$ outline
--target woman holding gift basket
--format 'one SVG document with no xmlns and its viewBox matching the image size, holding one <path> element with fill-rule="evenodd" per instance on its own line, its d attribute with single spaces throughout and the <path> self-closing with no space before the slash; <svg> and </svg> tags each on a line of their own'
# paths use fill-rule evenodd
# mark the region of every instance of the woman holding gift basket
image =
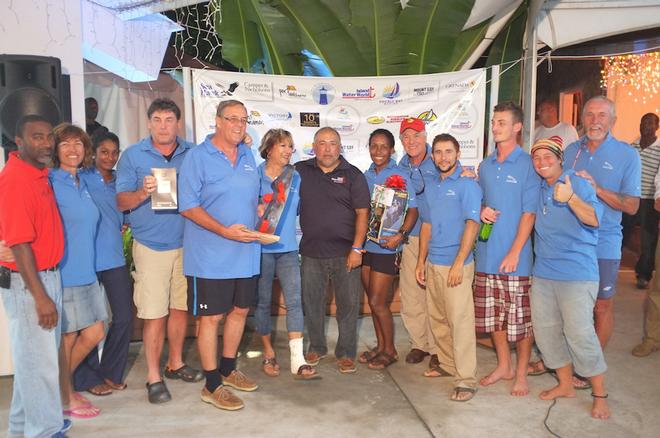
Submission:
<svg viewBox="0 0 660 438">
<path fill-rule="evenodd" d="M 255 315 L 257 330 L 261 337 L 264 349 L 263 372 L 269 376 L 274 377 L 279 375 L 280 370 L 271 341 L 272 322 L 271 315 L 273 279 L 276 273 L 284 296 L 287 311 L 286 318 L 290 351 L 290 370 L 296 379 L 307 380 L 319 378 L 317 371 L 306 363 L 303 352 L 303 334 L 304 322 L 302 306 L 300 267 L 298 257 L 298 244 L 296 238 L 296 218 L 298 213 L 300 177 L 290 164 L 294 149 L 292 136 L 288 131 L 281 129 L 270 129 L 263 137 L 259 150 L 261 155 L 266 161 L 259 166 L 258 170 L 261 182 L 260 197 L 260 204 L 271 204 L 263 215 L 258 230 L 265 232 L 272 226 L 276 227 L 275 231 L 280 237 L 279 242 L 262 246 L 261 273 L 258 283 L 258 301 Z M 267 220 L 273 217 L 272 210 L 282 209 L 277 224 L 271 223 Z"/>
<path fill-rule="evenodd" d="M 406 171 L 400 169 L 392 158 L 395 141 L 391 132 L 385 129 L 377 129 L 369 136 L 369 151 L 373 163 L 365 173 L 371 195 L 371 210 L 361 274 L 362 283 L 367 294 L 378 345 L 370 350 L 363 352 L 357 360 L 361 363 L 366 363 L 370 369 L 382 369 L 397 361 L 398 356 L 394 346 L 394 335 L 393 320 L 389 305 L 389 300 L 394 278 L 397 273 L 401 246 L 406 241 L 408 233 L 416 222 L 418 214 L 414 191 L 409 183 Z"/>
</svg>

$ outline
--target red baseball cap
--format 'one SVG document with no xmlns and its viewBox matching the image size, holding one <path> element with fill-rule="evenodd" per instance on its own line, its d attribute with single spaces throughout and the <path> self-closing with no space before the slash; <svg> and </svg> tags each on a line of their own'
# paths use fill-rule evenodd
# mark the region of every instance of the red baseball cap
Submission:
<svg viewBox="0 0 660 438">
<path fill-rule="evenodd" d="M 425 123 L 421 119 L 408 117 L 401 122 L 400 129 L 400 134 L 404 132 L 407 129 L 412 129 L 417 132 L 425 131 Z"/>
</svg>

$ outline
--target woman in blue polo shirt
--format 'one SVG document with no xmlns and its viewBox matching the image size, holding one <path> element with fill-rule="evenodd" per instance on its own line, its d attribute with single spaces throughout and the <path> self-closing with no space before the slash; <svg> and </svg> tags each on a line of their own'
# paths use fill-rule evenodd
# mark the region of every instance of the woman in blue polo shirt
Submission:
<svg viewBox="0 0 660 438">
<path fill-rule="evenodd" d="M 303 336 L 304 320 L 302 306 L 300 268 L 298 256 L 298 245 L 296 237 L 296 218 L 298 214 L 300 177 L 294 169 L 293 178 L 287 196 L 286 205 L 278 224 L 280 239 L 278 243 L 262 246 L 261 273 L 258 282 L 258 297 L 255 315 L 257 330 L 261 337 L 264 349 L 263 372 L 272 377 L 279 375 L 279 367 L 271 341 L 272 322 L 271 317 L 273 280 L 276 273 L 284 296 L 287 311 L 286 318 L 291 360 L 291 372 L 296 378 L 305 380 L 319 377 L 315 369 L 306 363 L 303 352 Z M 290 163 L 290 159 L 294 152 L 293 139 L 288 131 L 281 129 L 270 129 L 263 137 L 259 148 L 260 154 L 266 161 L 259 166 L 258 171 L 261 183 L 260 201 L 263 205 L 273 194 L 272 185 Z"/>
<path fill-rule="evenodd" d="M 534 335 L 546 366 L 555 370 L 559 385 L 540 393 L 540 398 L 546 400 L 562 397 L 575 397 L 575 389 L 572 382 L 573 368 L 580 375 L 591 379 L 593 403 L 591 417 L 602 419 L 609 418 L 610 414 L 604 382 L 605 372 L 607 368 L 594 325 L 593 310 L 598 292 L 599 276 L 597 256 L 598 229 L 603 213 L 603 206 L 597 198 L 595 190 L 588 181 L 576 175 L 572 169 L 564 171 L 562 167 L 563 155 L 560 137 L 537 140 L 531 151 L 534 169 L 543 178 L 535 223 L 535 234 L 533 280 L 530 296 Z"/>
<path fill-rule="evenodd" d="M 104 321 L 108 318 L 105 297 L 97 279 L 95 263 L 95 241 L 100 215 L 99 210 L 92 199 L 84 179 L 79 177 L 79 171 L 83 164 L 91 165 L 92 146 L 88 135 L 79 127 L 66 123 L 57 126 L 53 132 L 55 147 L 53 155 L 53 168 L 49 174 L 64 227 L 65 248 L 60 267 L 63 289 L 62 332 L 62 345 L 63 353 L 60 366 L 62 380 L 61 389 L 64 414 L 76 418 L 90 418 L 98 415 L 101 411 L 79 394 L 75 392 L 71 381 L 73 372 L 87 355 L 104 338 Z"/>
<path fill-rule="evenodd" d="M 100 129 L 95 132 L 92 140 L 94 152 L 94 166 L 79 172 L 79 176 L 85 183 L 90 194 L 100 213 L 100 220 L 95 242 L 95 268 L 99 279 L 104 287 L 112 314 L 111 324 L 104 344 L 101 361 L 95 347 L 74 373 L 74 387 L 78 390 L 86 390 L 95 395 L 108 395 L 114 390 L 123 390 L 127 385 L 123 383 L 133 322 L 132 303 L 132 287 L 123 252 L 122 230 L 124 225 L 124 214 L 117 209 L 114 168 L 119 158 L 120 145 L 118 137 L 105 129 Z"/>
<path fill-rule="evenodd" d="M 359 357 L 357 361 L 368 364 L 369 369 L 382 369 L 397 361 L 398 357 L 394 344 L 393 318 L 389 307 L 390 295 L 394 278 L 398 271 L 398 259 L 401 246 L 416 223 L 418 215 L 415 192 L 405 170 L 401 169 L 392 158 L 395 142 L 393 134 L 385 129 L 377 129 L 369 136 L 369 151 L 373 163 L 365 173 L 372 197 L 375 185 L 385 185 L 388 178 L 397 175 L 405 182 L 408 195 L 407 213 L 398 233 L 384 238 L 378 243 L 368 240 L 365 246 L 361 274 L 362 283 L 367 294 L 378 345 L 372 349 L 364 352 Z M 388 218 L 383 218 L 383 222 L 387 222 Z"/>
</svg>

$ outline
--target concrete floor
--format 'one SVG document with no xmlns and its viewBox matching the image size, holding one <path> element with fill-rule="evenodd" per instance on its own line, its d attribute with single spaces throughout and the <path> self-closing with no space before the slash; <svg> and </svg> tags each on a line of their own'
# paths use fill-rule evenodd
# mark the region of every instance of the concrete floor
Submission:
<svg viewBox="0 0 660 438">
<path fill-rule="evenodd" d="M 550 404 L 537 398 L 539 391 L 556 383 L 549 375 L 530 377 L 531 395 L 517 399 L 509 395 L 510 382 L 503 382 L 480 390 L 472 401 L 463 404 L 450 402 L 451 379 L 421 377 L 426 364 L 408 365 L 402 360 L 382 372 L 369 370 L 361 365 L 355 375 L 339 375 L 331 356 L 320 363 L 321 381 L 296 382 L 285 372 L 278 378 L 267 378 L 260 370 L 259 341 L 250 327 L 245 337 L 238 366 L 245 372 L 259 381 L 260 389 L 253 393 L 239 393 L 246 405 L 245 409 L 235 412 L 221 411 L 199 401 L 200 383 L 190 384 L 177 381 L 167 381 L 174 401 L 160 406 L 149 405 L 144 387 L 145 365 L 140 342 L 132 345 L 126 391 L 92 399 L 104 412 L 95 419 L 76 421 L 69 437 L 206 437 L 213 436 L 324 437 L 328 436 L 363 437 L 536 437 L 551 436 L 542 425 Z M 605 422 L 589 418 L 590 399 L 588 391 L 581 391 L 575 399 L 561 399 L 550 412 L 548 424 L 557 435 L 564 437 L 656 437 L 660 435 L 660 382 L 656 374 L 660 369 L 660 352 L 645 358 L 635 358 L 629 352 L 641 337 L 641 311 L 644 293 L 633 288 L 634 273 L 624 269 L 619 278 L 619 292 L 615 299 L 616 331 L 606 353 L 609 369 L 607 381 L 613 418 Z M 0 378 L 0 437 L 6 433 L 12 378 Z M 288 368 L 288 350 L 283 324 L 283 318 L 279 318 L 276 345 L 283 371 Z M 478 352 L 478 375 L 483 376 L 496 364 L 494 351 L 479 347 Z M 363 317 L 360 326 L 360 351 L 374 343 L 371 318 Z M 404 357 L 408 350 L 407 339 L 400 318 L 395 317 L 398 353 Z M 199 367 L 195 344 L 190 339 L 186 345 L 188 363 Z M 336 327 L 332 320 L 328 331 L 330 342 L 334 342 Z"/>
</svg>

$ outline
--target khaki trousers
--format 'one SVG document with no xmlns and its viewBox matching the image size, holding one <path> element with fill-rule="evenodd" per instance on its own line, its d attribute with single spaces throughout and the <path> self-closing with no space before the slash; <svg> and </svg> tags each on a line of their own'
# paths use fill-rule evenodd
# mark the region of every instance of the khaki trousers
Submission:
<svg viewBox="0 0 660 438">
<path fill-rule="evenodd" d="M 472 388 L 476 387 L 476 346 L 475 323 L 472 285 L 474 274 L 474 261 L 463 267 L 463 279 L 461 284 L 451 288 L 447 286 L 447 278 L 450 267 L 427 263 L 427 273 L 428 309 L 431 328 L 435 344 L 432 353 L 437 354 L 442 368 L 454 376 L 454 387 L 463 387 Z"/>
<path fill-rule="evenodd" d="M 655 278 L 649 293 L 645 306 L 645 317 L 644 324 L 645 334 L 644 339 L 650 340 L 660 347 L 660 239 L 656 248 L 655 257 Z"/>
<path fill-rule="evenodd" d="M 430 353 L 434 343 L 428 320 L 427 297 L 427 290 L 418 284 L 415 277 L 415 272 L 419 249 L 419 237 L 410 235 L 408 244 L 403 245 L 400 274 L 401 316 L 405 327 L 409 335 L 411 347 Z"/>
</svg>

